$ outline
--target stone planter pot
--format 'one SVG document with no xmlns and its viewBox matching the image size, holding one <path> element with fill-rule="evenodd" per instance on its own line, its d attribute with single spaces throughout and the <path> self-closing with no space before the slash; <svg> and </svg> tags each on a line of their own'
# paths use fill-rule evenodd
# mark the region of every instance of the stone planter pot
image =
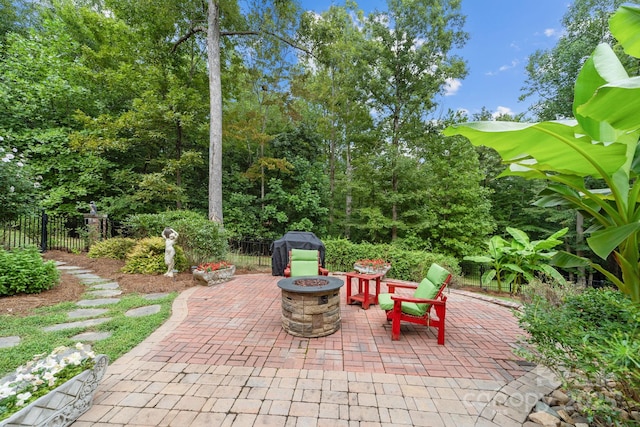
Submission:
<svg viewBox="0 0 640 427">
<path fill-rule="evenodd" d="M 107 368 L 108 362 L 108 357 L 102 354 L 96 356 L 94 369 L 84 371 L 67 381 L 45 395 L 37 399 L 8 418 L 0 421 L 0 427 L 21 426 L 36 426 L 49 427 L 70 426 L 84 413 L 92 406 L 94 394 Z"/>
<path fill-rule="evenodd" d="M 354 263 L 354 270 L 362 274 L 382 274 L 383 276 L 390 270 L 391 266 L 392 265 L 388 265 L 381 267 L 379 267 L 367 266 L 356 263 Z"/>
<path fill-rule="evenodd" d="M 225 282 L 231 279 L 235 273 L 236 269 L 235 265 L 230 266 L 230 267 L 209 272 L 197 269 L 193 271 L 194 279 L 206 282 L 209 286 L 214 285 Z"/>
</svg>

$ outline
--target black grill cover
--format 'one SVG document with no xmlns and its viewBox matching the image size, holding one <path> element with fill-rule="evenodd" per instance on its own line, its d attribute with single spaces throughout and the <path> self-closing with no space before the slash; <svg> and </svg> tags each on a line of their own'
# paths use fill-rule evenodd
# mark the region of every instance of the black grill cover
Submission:
<svg viewBox="0 0 640 427">
<path fill-rule="evenodd" d="M 321 240 L 316 237 L 314 233 L 310 232 L 291 231 L 286 233 L 283 237 L 273 242 L 271 246 L 272 258 L 272 276 L 283 276 L 288 262 L 288 254 L 291 249 L 315 249 L 320 251 L 320 261 L 323 268 L 325 265 L 325 247 Z"/>
</svg>

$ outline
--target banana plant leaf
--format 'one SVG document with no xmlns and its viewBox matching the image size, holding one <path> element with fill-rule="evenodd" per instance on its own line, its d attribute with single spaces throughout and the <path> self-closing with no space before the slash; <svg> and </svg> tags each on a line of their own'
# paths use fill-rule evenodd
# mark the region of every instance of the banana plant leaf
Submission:
<svg viewBox="0 0 640 427">
<path fill-rule="evenodd" d="M 640 34 L 637 30 L 640 26 L 640 6 L 636 5 L 622 5 L 612 17 L 609 21 L 610 30 L 615 36 L 619 43 L 623 46 L 625 53 L 635 57 L 640 57 Z"/>
<path fill-rule="evenodd" d="M 487 146 L 495 149 L 507 163 L 517 163 L 524 171 L 513 170 L 504 173 L 508 175 L 522 175 L 528 170 L 546 171 L 574 176 L 598 176 L 602 173 L 609 175 L 628 164 L 628 152 L 634 153 L 637 140 L 622 138 L 618 141 L 607 145 L 595 142 L 585 134 L 575 121 L 555 121 L 535 123 L 494 122 L 474 122 L 452 125 L 444 130 L 445 135 L 450 136 L 458 134 L 467 137 L 474 146 Z M 546 175 L 536 176 L 544 179 Z"/>
</svg>

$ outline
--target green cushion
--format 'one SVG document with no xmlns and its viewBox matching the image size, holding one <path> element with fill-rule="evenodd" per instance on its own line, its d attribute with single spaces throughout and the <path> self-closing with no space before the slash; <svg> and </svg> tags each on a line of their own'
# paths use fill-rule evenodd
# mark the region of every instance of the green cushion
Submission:
<svg viewBox="0 0 640 427">
<path fill-rule="evenodd" d="M 378 299 L 378 303 L 380 308 L 386 311 L 392 310 L 394 305 L 394 301 L 390 298 L 392 294 L 387 293 L 385 294 L 379 294 Z"/>
<path fill-rule="evenodd" d="M 318 251 L 316 250 L 292 249 L 291 254 L 291 261 L 315 261 L 317 266 L 318 260 Z"/>
<path fill-rule="evenodd" d="M 432 299 L 436 296 L 439 291 L 440 287 L 435 285 L 426 277 L 418 286 L 413 296 L 416 298 L 428 299 Z M 427 311 L 429 304 L 416 304 L 423 314 Z"/>
<path fill-rule="evenodd" d="M 317 276 L 319 272 L 318 267 L 317 255 L 314 260 L 310 261 L 298 261 L 292 260 L 291 265 L 291 277 L 306 276 Z"/>
<path fill-rule="evenodd" d="M 440 288 L 442 284 L 447 278 L 450 272 L 438 265 L 433 263 L 428 271 L 426 278 L 428 279 L 439 288 Z"/>
<path fill-rule="evenodd" d="M 417 304 L 409 302 L 402 302 L 401 309 L 403 312 L 411 315 L 420 316 L 424 315 L 427 309 L 423 309 Z M 378 297 L 378 303 L 380 308 L 386 311 L 392 310 L 394 305 L 394 301 L 390 298 L 392 294 L 380 294 Z M 428 306 L 425 304 L 419 304 L 423 306 Z"/>
</svg>

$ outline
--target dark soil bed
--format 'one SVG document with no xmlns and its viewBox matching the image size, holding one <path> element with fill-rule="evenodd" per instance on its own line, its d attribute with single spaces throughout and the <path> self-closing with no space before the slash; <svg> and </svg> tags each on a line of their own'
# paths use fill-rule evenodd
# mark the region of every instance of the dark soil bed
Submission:
<svg viewBox="0 0 640 427">
<path fill-rule="evenodd" d="M 202 286 L 201 282 L 194 281 L 190 272 L 179 273 L 173 279 L 162 275 L 127 274 L 120 271 L 124 265 L 124 261 L 103 258 L 95 259 L 89 258 L 84 254 L 74 254 L 62 251 L 48 251 L 43 254 L 44 259 L 64 262 L 68 265 L 75 266 L 90 270 L 95 274 L 101 277 L 117 281 L 123 294 L 134 293 L 179 292 L 194 286 Z M 79 301 L 87 289 L 72 274 L 67 274 L 63 272 L 59 284 L 52 289 L 38 294 L 23 294 L 7 297 L 0 297 L 0 314 L 7 314 L 17 316 L 26 316 L 32 313 L 34 308 L 54 305 L 66 301 Z M 236 274 L 245 274 L 248 272 L 236 268 Z"/>
</svg>

